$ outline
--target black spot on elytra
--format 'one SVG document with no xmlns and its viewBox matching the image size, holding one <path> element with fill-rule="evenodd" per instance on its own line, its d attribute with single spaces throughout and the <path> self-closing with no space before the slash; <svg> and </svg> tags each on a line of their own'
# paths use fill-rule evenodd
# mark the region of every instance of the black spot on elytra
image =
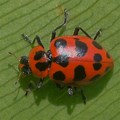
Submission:
<svg viewBox="0 0 120 120">
<path fill-rule="evenodd" d="M 102 49 L 102 46 L 100 45 L 95 41 L 92 42 L 92 43 L 96 48 L 101 49 Z"/>
<path fill-rule="evenodd" d="M 99 54 L 95 54 L 94 57 L 94 61 L 96 62 L 100 62 L 102 60 L 102 56 Z"/>
<path fill-rule="evenodd" d="M 69 57 L 66 55 L 60 55 L 58 56 L 54 58 L 53 57 L 53 62 L 55 62 L 63 67 L 64 67 L 68 66 L 69 62 L 68 59 L 69 61 Z"/>
<path fill-rule="evenodd" d="M 99 70 L 102 66 L 102 64 L 100 63 L 95 63 L 93 64 L 94 70 Z"/>
<path fill-rule="evenodd" d="M 43 51 L 37 51 L 34 57 L 34 60 L 38 60 L 42 58 L 45 54 L 45 52 Z"/>
<path fill-rule="evenodd" d="M 62 47 L 65 48 L 67 44 L 66 40 L 65 40 L 61 38 L 60 38 L 56 40 L 54 44 L 55 47 L 58 48 Z"/>
<path fill-rule="evenodd" d="M 54 73 L 53 76 L 54 81 L 55 80 L 59 80 L 64 81 L 65 80 L 65 76 L 63 72 L 62 71 L 58 71 Z"/>
<path fill-rule="evenodd" d="M 97 79 L 101 76 L 98 74 L 94 76 L 91 80 L 92 81 L 98 80 Z"/>
<path fill-rule="evenodd" d="M 86 77 L 85 68 L 81 65 L 80 65 L 76 67 L 74 71 L 74 80 L 77 81 L 82 80 Z"/>
<path fill-rule="evenodd" d="M 75 49 L 77 53 L 77 56 L 80 57 L 84 56 L 87 52 L 88 48 L 86 44 L 80 41 L 78 40 L 80 39 L 75 38 L 75 44 L 76 48 Z"/>
<path fill-rule="evenodd" d="M 47 69 L 48 67 L 48 63 L 46 62 L 39 62 L 37 63 L 36 63 L 35 67 L 36 65 L 36 67 L 39 71 L 43 71 Z"/>
<path fill-rule="evenodd" d="M 108 58 L 110 58 L 110 56 L 108 52 L 106 52 L 107 59 Z"/>
</svg>

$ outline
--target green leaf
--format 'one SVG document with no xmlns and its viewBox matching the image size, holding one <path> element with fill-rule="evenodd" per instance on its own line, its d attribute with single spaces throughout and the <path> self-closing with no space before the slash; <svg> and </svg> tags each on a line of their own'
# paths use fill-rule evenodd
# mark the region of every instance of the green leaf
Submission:
<svg viewBox="0 0 120 120">
<path fill-rule="evenodd" d="M 120 0 L 90 0 L 60 0 L 20 0 L 21 1 L 13 0 L 0 0 L 0 44 L 1 42 L 0 49 L 0 119 L 3 120 L 68 120 L 102 120 L 100 119 L 109 120 L 119 120 L 120 118 L 120 66 L 120 39 L 119 41 L 120 33 Z M 67 95 L 67 89 L 60 90 L 56 87 L 54 83 L 49 80 L 49 78 L 46 79 L 43 87 L 39 90 L 34 90 L 26 97 L 23 95 L 25 94 L 24 90 L 25 88 L 24 83 L 20 83 L 18 82 L 15 86 L 15 83 L 18 79 L 18 73 L 17 69 L 18 61 L 14 57 L 9 55 L 8 52 L 14 52 L 18 58 L 22 55 L 28 55 L 29 51 L 32 48 L 22 39 L 21 34 L 24 33 L 31 37 L 32 40 L 35 35 L 40 35 L 43 43 L 46 49 L 48 49 L 52 30 L 57 26 L 63 21 L 63 11 L 66 7 L 69 13 L 69 20 L 64 30 L 62 31 L 58 31 L 57 35 L 69 35 L 73 34 L 74 29 L 76 26 L 80 26 L 86 30 L 92 37 L 100 27 L 103 31 L 101 36 L 98 41 L 113 57 L 115 62 L 113 73 L 110 73 L 103 78 L 99 81 L 89 86 L 84 87 L 84 90 L 88 99 L 86 106 L 83 104 L 81 96 L 77 93 L 71 97 Z M 29 81 L 33 77 L 28 77 L 27 79 L 23 79 L 24 82 Z"/>
</svg>

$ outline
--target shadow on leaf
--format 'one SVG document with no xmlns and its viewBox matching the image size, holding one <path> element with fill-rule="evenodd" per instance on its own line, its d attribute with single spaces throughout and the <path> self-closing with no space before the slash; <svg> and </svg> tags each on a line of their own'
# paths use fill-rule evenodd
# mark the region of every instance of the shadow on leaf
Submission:
<svg viewBox="0 0 120 120">
<path fill-rule="evenodd" d="M 32 94 L 33 94 L 36 105 L 40 106 L 40 102 L 45 99 L 48 99 L 49 102 L 54 105 L 59 106 L 66 106 L 68 114 L 70 114 L 72 113 L 74 109 L 77 104 L 83 104 L 83 102 L 79 89 L 79 87 L 73 96 L 69 96 L 67 92 L 67 87 L 65 87 L 62 89 L 57 88 L 55 84 L 47 78 L 45 79 L 42 87 L 38 89 L 37 86 L 38 81 L 40 80 L 32 75 L 29 76 L 27 76 L 19 80 L 20 88 L 26 91 L 26 89 L 28 89 L 30 83 L 32 83 L 30 87 L 31 92 L 27 95 Z M 92 99 L 93 99 L 99 95 L 99 94 L 105 87 L 107 83 L 111 77 L 113 72 L 113 70 L 109 72 L 103 77 L 99 80 L 95 82 L 92 84 L 88 85 L 83 88 L 87 98 L 87 102 L 88 102 Z"/>
</svg>

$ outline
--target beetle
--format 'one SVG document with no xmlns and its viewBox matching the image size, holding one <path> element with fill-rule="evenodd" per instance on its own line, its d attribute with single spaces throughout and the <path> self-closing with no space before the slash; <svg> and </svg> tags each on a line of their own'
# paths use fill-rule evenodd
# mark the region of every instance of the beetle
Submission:
<svg viewBox="0 0 120 120">
<path fill-rule="evenodd" d="M 39 36 L 37 34 L 35 37 L 33 41 L 31 41 L 29 37 L 23 33 L 22 36 L 32 47 L 32 48 L 29 53 L 27 61 L 27 66 L 31 72 L 28 73 L 33 74 L 40 79 L 40 87 L 47 76 L 49 76 L 51 80 L 55 82 L 57 86 L 61 87 L 62 84 L 67 86 L 68 88 L 68 93 L 69 95 L 73 95 L 73 88 L 77 88 L 88 84 L 103 76 L 114 67 L 114 63 L 112 58 L 108 53 L 101 45 L 96 42 L 97 37 L 101 34 L 101 30 L 100 28 L 93 39 L 85 30 L 80 27 L 76 27 L 74 31 L 73 35 L 68 35 L 56 37 L 56 31 L 61 28 L 67 23 L 68 14 L 65 9 L 64 12 L 64 22 L 53 30 L 52 33 L 49 50 L 46 52 L 44 47 Z M 81 92 L 84 102 L 85 104 L 86 102 L 86 98 L 82 89 L 81 88 Z M 83 32 L 85 36 L 79 35 L 78 36 L 79 31 Z M 34 46 L 35 41 L 37 41 L 38 45 Z M 23 61 L 27 58 L 25 57 Z"/>
</svg>

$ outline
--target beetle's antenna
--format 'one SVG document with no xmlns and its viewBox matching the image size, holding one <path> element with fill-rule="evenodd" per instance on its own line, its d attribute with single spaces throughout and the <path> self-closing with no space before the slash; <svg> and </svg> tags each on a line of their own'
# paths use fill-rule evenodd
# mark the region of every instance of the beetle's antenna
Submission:
<svg viewBox="0 0 120 120">
<path fill-rule="evenodd" d="M 18 57 L 13 53 L 12 52 L 8 52 L 9 54 L 13 56 L 19 61 Z"/>
</svg>

